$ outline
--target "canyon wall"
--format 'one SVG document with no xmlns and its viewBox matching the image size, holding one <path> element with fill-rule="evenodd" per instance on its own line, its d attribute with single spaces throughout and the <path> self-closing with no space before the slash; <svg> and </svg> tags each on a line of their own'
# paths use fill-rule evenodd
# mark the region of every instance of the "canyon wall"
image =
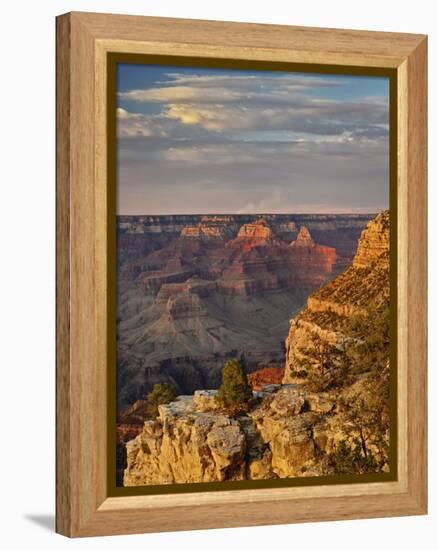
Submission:
<svg viewBox="0 0 438 550">
<path fill-rule="evenodd" d="M 292 319 L 288 336 L 286 340 L 286 361 L 284 383 L 300 383 L 308 370 L 315 362 L 315 349 L 319 346 L 341 346 L 346 337 L 344 333 L 351 319 L 358 317 L 366 318 L 370 311 L 375 311 L 389 302 L 389 212 L 385 211 L 370 222 L 363 231 L 359 240 L 358 249 L 351 266 L 333 280 L 308 297 L 306 308 L 296 317 Z"/>
</svg>

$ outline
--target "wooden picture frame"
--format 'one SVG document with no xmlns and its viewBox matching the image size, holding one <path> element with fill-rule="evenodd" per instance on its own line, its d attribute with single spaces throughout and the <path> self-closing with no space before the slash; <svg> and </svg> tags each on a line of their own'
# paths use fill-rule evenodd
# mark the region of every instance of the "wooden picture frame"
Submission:
<svg viewBox="0 0 438 550">
<path fill-rule="evenodd" d="M 290 523 L 296 522 L 427 514 L 427 120 L 427 38 L 423 35 L 342 30 L 98 14 L 74 12 L 57 17 L 57 431 L 57 532 L 70 537 Z M 107 488 L 108 449 L 107 424 L 108 279 L 107 275 L 108 207 L 112 200 L 107 187 L 107 54 L 118 53 L 251 61 L 391 69 L 396 74 L 397 126 L 397 473 L 394 481 L 336 485 L 323 485 L 177 494 L 155 494 L 131 496 L 109 496 Z"/>
</svg>

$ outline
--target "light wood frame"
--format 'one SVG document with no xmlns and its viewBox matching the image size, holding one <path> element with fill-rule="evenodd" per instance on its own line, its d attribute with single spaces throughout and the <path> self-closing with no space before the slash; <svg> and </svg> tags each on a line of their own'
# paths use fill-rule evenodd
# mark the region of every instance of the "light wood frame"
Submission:
<svg viewBox="0 0 438 550">
<path fill-rule="evenodd" d="M 57 17 L 57 463 L 57 531 L 70 537 L 273 524 L 310 521 L 427 514 L 427 75 L 427 37 L 423 35 L 388 33 L 82 13 L 74 12 Z M 397 170 L 398 233 L 397 253 L 397 283 L 398 479 L 392 482 L 180 494 L 108 497 L 106 489 L 107 438 L 106 351 L 106 237 L 106 53 L 117 52 L 196 57 L 393 68 L 397 70 Z"/>
</svg>

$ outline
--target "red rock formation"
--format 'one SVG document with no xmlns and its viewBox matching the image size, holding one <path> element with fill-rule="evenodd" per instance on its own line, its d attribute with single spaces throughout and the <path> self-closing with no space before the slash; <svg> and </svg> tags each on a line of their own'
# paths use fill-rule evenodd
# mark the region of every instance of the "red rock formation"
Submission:
<svg viewBox="0 0 438 550">
<path fill-rule="evenodd" d="M 181 237 L 190 238 L 213 239 L 225 239 L 230 236 L 230 233 L 225 226 L 220 226 L 215 224 L 211 225 L 201 223 L 195 226 L 187 226 L 182 229 L 181 233 Z"/>
<path fill-rule="evenodd" d="M 313 240 L 307 228 L 303 225 L 296 240 L 289 247 L 285 243 L 275 238 L 272 230 L 263 218 L 253 223 L 242 226 L 236 238 L 228 242 L 223 250 L 214 259 L 224 267 L 218 279 L 218 291 L 228 295 L 251 295 L 265 291 L 286 288 L 293 288 L 299 285 L 316 288 L 326 280 L 328 275 L 332 272 L 336 259 L 336 252 L 334 248 L 318 245 Z M 220 273 L 216 268 L 216 264 L 213 260 L 210 269 Z"/>
<path fill-rule="evenodd" d="M 254 242 L 254 244 L 267 244 L 272 241 L 273 237 L 273 233 L 271 228 L 265 219 L 262 218 L 254 222 L 243 225 L 239 230 L 237 237 L 239 239 L 248 239 Z"/>
<path fill-rule="evenodd" d="M 302 224 L 296 240 L 292 242 L 289 248 L 291 253 L 289 264 L 296 275 L 296 281 L 298 281 L 314 285 L 321 285 L 326 279 L 327 275 L 332 272 L 337 258 L 336 249 L 326 246 L 320 245 L 315 243 L 308 229 Z"/>
<path fill-rule="evenodd" d="M 309 231 L 305 225 L 301 225 L 300 230 L 295 241 L 294 240 L 291 244 L 292 247 L 311 247 L 315 246 L 315 244 Z"/>
<path fill-rule="evenodd" d="M 248 374 L 248 380 L 252 389 L 255 391 L 260 391 L 264 385 L 275 384 L 281 384 L 284 374 L 284 367 L 280 368 L 276 367 L 268 367 L 257 370 L 256 372 Z"/>
<path fill-rule="evenodd" d="M 346 216 L 242 215 L 183 216 L 124 216 L 119 218 L 118 241 L 118 370 L 124 374 L 120 378 L 119 407 L 124 407 L 142 395 L 139 389 L 151 383 L 176 381 L 182 393 L 201 387 L 209 380 L 210 387 L 215 387 L 220 378 L 218 372 L 230 353 L 256 351 L 262 354 L 251 363 L 251 369 L 259 364 L 269 366 L 269 352 L 279 353 L 279 341 L 283 340 L 290 314 L 303 306 L 309 293 L 317 289 L 340 270 L 333 246 L 342 245 L 342 257 L 351 260 L 360 230 L 366 222 L 366 217 Z M 135 228 L 142 226 L 145 234 L 131 233 L 131 226 Z M 217 238 L 226 233 L 226 238 Z"/>
<path fill-rule="evenodd" d="M 197 284 L 190 284 L 193 293 L 205 296 L 216 290 L 227 295 L 253 295 L 261 292 L 303 285 L 307 288 L 317 287 L 325 281 L 332 271 L 337 259 L 335 249 L 315 243 L 308 229 L 302 225 L 295 241 L 289 246 L 283 241 L 275 237 L 274 233 L 268 222 L 262 218 L 242 226 L 236 237 L 226 241 L 222 237 L 227 233 L 214 217 L 212 221 L 202 222 L 195 227 L 185 227 L 182 232 L 184 236 L 159 251 L 152 252 L 142 264 L 137 266 L 137 275 L 139 283 L 147 294 L 159 295 L 158 302 L 182 292 L 187 292 L 186 282 L 194 276 L 209 281 L 216 281 L 217 285 Z"/>
</svg>

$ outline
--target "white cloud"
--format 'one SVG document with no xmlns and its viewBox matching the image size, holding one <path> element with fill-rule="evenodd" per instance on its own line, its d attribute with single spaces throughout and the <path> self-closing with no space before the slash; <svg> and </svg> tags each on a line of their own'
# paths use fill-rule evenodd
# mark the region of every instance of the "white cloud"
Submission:
<svg viewBox="0 0 438 550">
<path fill-rule="evenodd" d="M 306 134 L 323 135 L 335 135 L 342 136 L 347 132 L 366 137 L 372 135 L 383 135 L 387 133 L 387 125 L 383 122 L 387 116 L 387 109 L 380 105 L 372 107 L 361 102 L 336 102 L 322 100 L 318 101 L 311 100 L 301 107 L 289 107 L 285 105 L 257 106 L 251 106 L 245 107 L 238 104 L 218 104 L 172 103 L 167 105 L 163 112 L 163 116 L 176 120 L 185 125 L 197 125 L 206 130 L 215 132 L 252 130 L 257 131 L 278 130 L 293 131 Z"/>
<path fill-rule="evenodd" d="M 339 81 L 297 74 L 280 74 L 273 76 L 264 75 L 262 81 L 255 75 L 242 75 L 229 73 L 225 75 L 186 75 L 178 73 L 168 73 L 168 80 L 160 82 L 161 86 L 119 92 L 118 96 L 120 100 L 132 101 L 141 103 L 154 102 L 167 102 L 176 103 L 197 101 L 203 103 L 220 102 L 220 103 L 251 100 L 264 101 L 274 101 L 294 102 L 294 94 L 314 88 L 336 87 L 340 85 Z"/>
<path fill-rule="evenodd" d="M 161 117 L 148 116 L 140 113 L 132 113 L 120 107 L 116 109 L 117 121 L 117 133 L 119 137 L 124 138 L 139 138 L 137 137 L 147 138 L 155 136 L 160 136 L 165 137 L 167 133 L 164 127 Z"/>
<path fill-rule="evenodd" d="M 189 102 L 197 101 L 209 103 L 213 101 L 232 102 L 249 98 L 247 94 L 231 87 L 216 87 L 213 89 L 209 87 L 207 97 L 205 94 L 205 87 L 199 86 L 168 86 L 159 88 L 137 89 L 119 93 L 119 99 L 141 103 Z"/>
</svg>

